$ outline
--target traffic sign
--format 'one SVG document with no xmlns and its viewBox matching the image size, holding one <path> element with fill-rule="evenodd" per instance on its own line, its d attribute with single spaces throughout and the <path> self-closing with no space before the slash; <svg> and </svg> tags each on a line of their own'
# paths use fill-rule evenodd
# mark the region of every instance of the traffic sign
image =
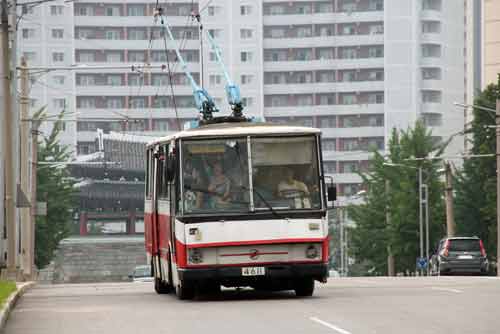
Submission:
<svg viewBox="0 0 500 334">
<path fill-rule="evenodd" d="M 417 266 L 419 269 L 423 269 L 427 268 L 428 262 L 426 258 L 424 257 L 422 257 L 417 259 Z"/>
</svg>

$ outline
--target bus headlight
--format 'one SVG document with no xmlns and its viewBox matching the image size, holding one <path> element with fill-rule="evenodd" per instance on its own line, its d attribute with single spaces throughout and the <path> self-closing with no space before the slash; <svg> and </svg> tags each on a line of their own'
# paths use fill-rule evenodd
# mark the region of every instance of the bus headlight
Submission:
<svg viewBox="0 0 500 334">
<path fill-rule="evenodd" d="M 312 259 L 317 258 L 319 255 L 318 249 L 313 245 L 309 245 L 311 246 L 308 246 L 305 252 L 307 258 Z"/>
<path fill-rule="evenodd" d="M 194 248 L 189 250 L 189 262 L 194 264 L 198 264 L 203 262 L 203 258 L 201 250 L 199 249 Z"/>
</svg>

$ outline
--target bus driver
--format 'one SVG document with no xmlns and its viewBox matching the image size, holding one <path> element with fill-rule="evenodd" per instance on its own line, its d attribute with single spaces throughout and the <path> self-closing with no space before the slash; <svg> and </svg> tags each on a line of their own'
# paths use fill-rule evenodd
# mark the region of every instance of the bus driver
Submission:
<svg viewBox="0 0 500 334">
<path fill-rule="evenodd" d="M 279 196 L 285 198 L 290 199 L 294 199 L 294 204 L 296 209 L 305 208 L 311 208 L 311 205 L 309 197 L 310 193 L 306 185 L 302 182 L 294 179 L 294 171 L 290 168 L 284 168 L 283 173 L 285 179 L 278 184 L 278 192 Z"/>
</svg>

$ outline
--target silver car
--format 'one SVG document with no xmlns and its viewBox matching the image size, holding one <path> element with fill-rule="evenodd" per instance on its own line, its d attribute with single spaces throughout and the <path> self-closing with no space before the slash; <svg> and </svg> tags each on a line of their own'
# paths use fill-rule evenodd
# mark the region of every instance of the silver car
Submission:
<svg viewBox="0 0 500 334">
<path fill-rule="evenodd" d="M 145 265 L 141 266 L 138 266 L 134 268 L 133 272 L 129 276 L 130 279 L 134 282 L 152 282 L 153 278 L 151 274 L 151 266 L 149 265 Z"/>
</svg>

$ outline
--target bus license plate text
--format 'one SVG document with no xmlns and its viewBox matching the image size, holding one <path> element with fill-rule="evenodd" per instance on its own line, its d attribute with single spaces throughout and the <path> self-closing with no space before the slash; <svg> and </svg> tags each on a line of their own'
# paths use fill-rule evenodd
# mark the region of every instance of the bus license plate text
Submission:
<svg viewBox="0 0 500 334">
<path fill-rule="evenodd" d="M 263 267 L 243 267 L 242 270 L 242 276 L 260 276 L 265 275 L 265 268 Z"/>
</svg>

